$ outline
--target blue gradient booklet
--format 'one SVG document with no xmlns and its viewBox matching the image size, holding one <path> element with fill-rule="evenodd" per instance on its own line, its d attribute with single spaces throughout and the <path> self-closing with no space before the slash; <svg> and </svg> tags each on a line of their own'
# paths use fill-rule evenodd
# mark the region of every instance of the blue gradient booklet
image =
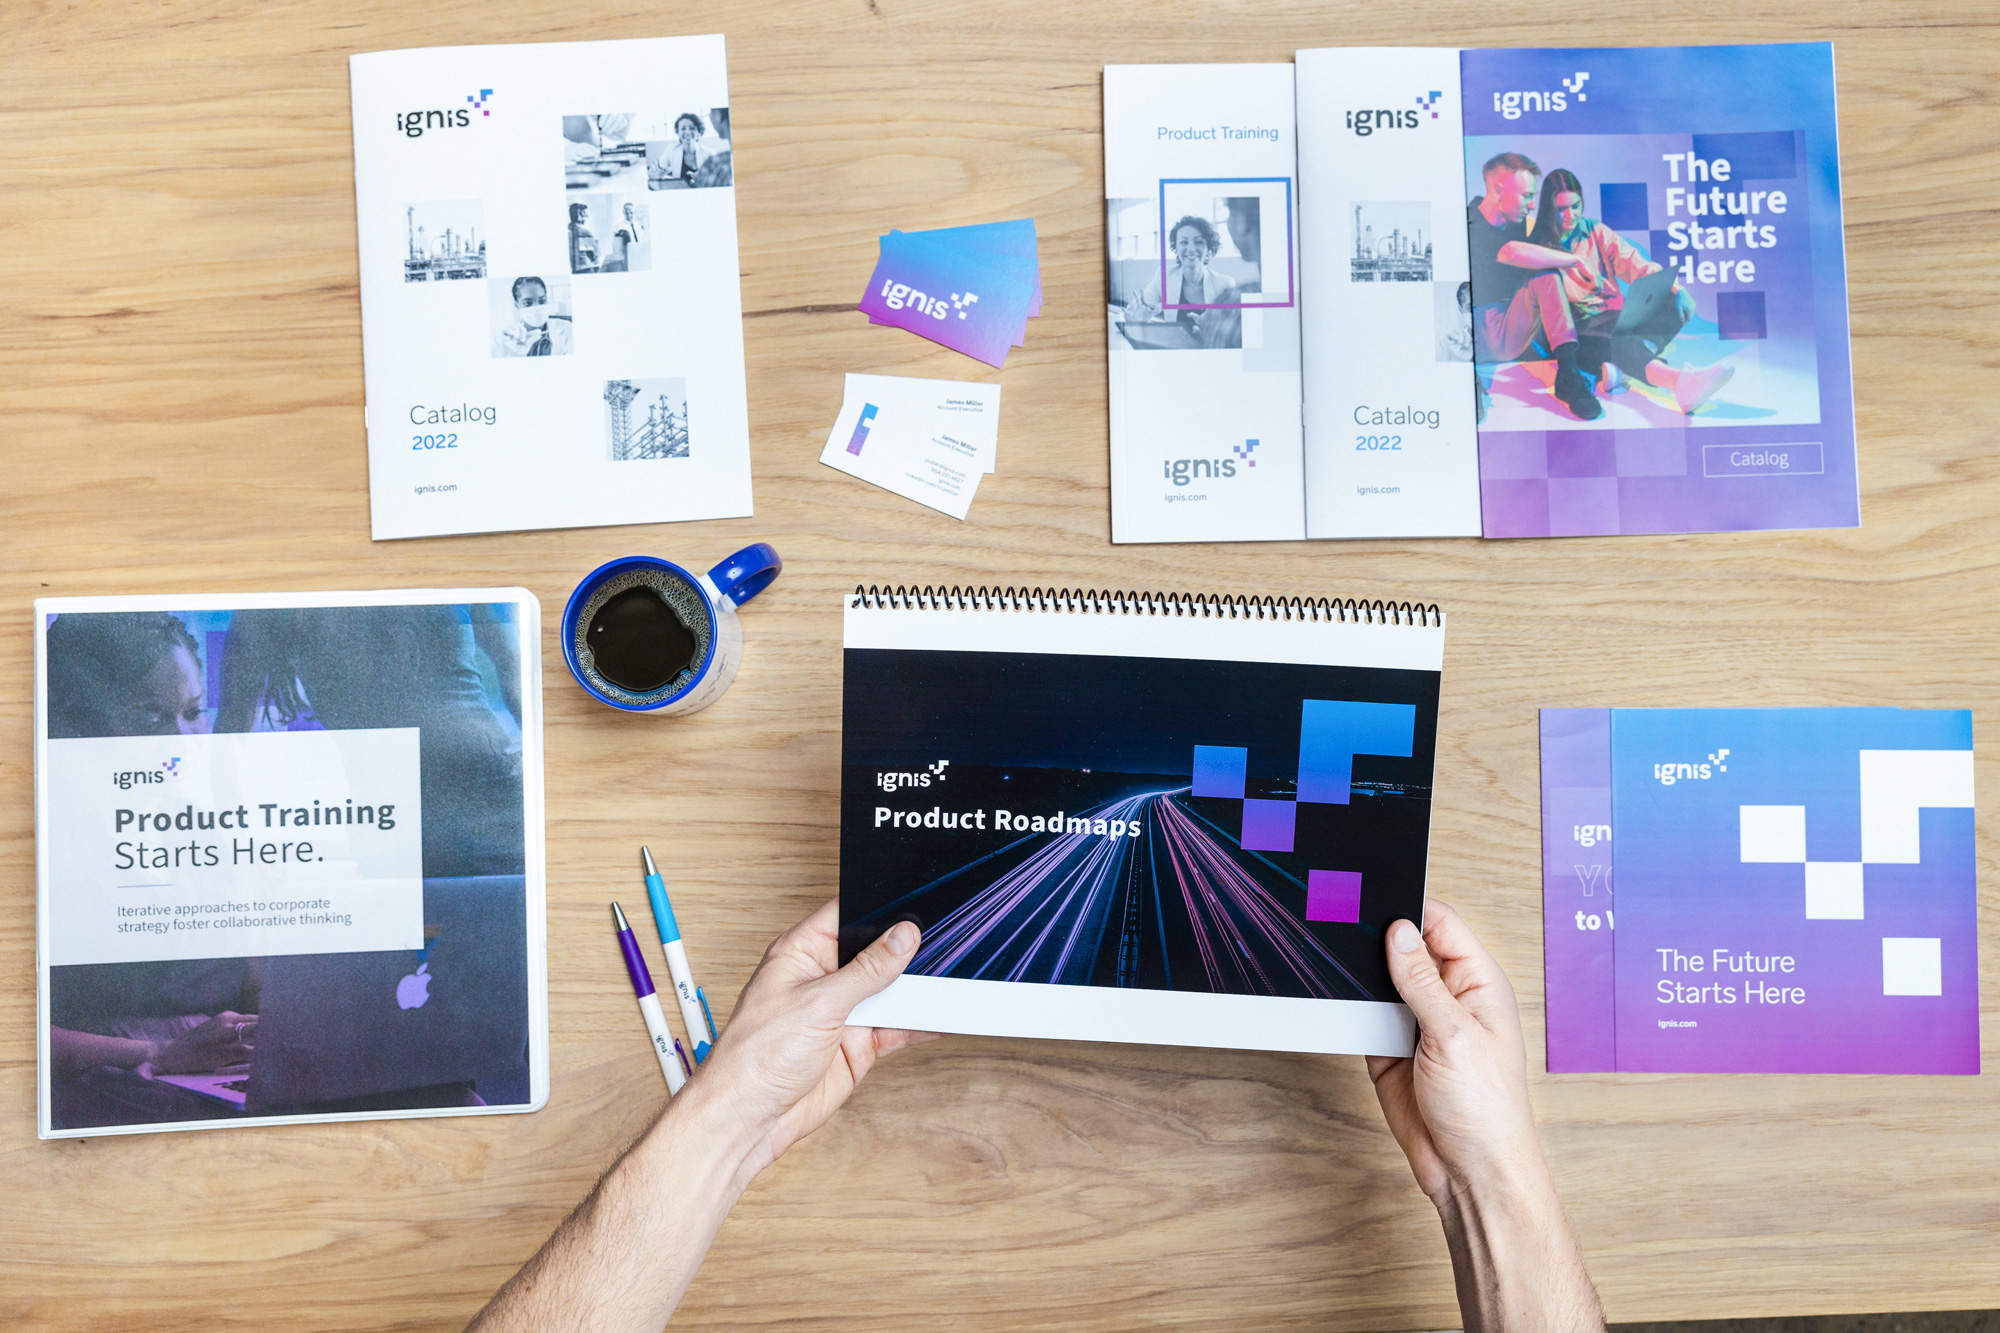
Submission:
<svg viewBox="0 0 2000 1333">
<path fill-rule="evenodd" d="M 1967 711 L 1877 708 L 1549 709 L 1541 713 L 1549 1071 L 1978 1074 L 1980 1067 L 1972 722 Z"/>
<path fill-rule="evenodd" d="M 854 594 L 845 607 L 840 899 L 843 962 L 898 920 L 916 921 L 925 938 L 906 976 L 855 1010 L 852 1022 L 947 1032 L 1340 1053 L 1409 1054 L 1415 1025 L 1387 976 L 1382 938 L 1393 921 L 1422 915 L 1444 630 L 1437 610 L 1154 594 L 960 595 L 933 596 Z"/>
</svg>

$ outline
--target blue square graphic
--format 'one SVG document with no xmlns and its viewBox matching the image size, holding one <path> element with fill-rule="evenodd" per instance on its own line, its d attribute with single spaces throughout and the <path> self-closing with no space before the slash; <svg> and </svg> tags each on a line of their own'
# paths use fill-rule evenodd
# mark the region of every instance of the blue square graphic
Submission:
<svg viewBox="0 0 2000 1333">
<path fill-rule="evenodd" d="M 1248 750 L 1243 747 L 1223 747 L 1198 745 L 1194 747 L 1192 789 L 1192 796 L 1242 799 L 1245 794 Z"/>
<path fill-rule="evenodd" d="M 1601 221 L 1613 230 L 1623 232 L 1640 232 L 1649 230 L 1648 190 L 1645 182 L 1635 183 L 1606 183 L 1600 186 Z"/>
<path fill-rule="evenodd" d="M 1721 292 L 1716 294 L 1718 337 L 1727 340 L 1754 340 L 1767 338 L 1765 299 L 1763 291 L 1741 291 L 1737 292 Z"/>
<path fill-rule="evenodd" d="M 1389 704 L 1307 699 L 1303 701 L 1297 800 L 1346 805 L 1350 799 L 1352 759 L 1357 754 L 1409 757 L 1413 752 L 1415 705 Z"/>
<path fill-rule="evenodd" d="M 1292 852 L 1295 846 L 1295 826 L 1297 806 L 1293 801 L 1260 799 L 1247 799 L 1244 804 L 1239 845 L 1245 850 Z"/>
<path fill-rule="evenodd" d="M 1741 181 L 1790 180 L 1798 177 L 1797 133 L 1791 130 L 1692 135 L 1692 151 L 1703 161 L 1722 159 L 1730 163 L 1730 187 Z"/>
</svg>

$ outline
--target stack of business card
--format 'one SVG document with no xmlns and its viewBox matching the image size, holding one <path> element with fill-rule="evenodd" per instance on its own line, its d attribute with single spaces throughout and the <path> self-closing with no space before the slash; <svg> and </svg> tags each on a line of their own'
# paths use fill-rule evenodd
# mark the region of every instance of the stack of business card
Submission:
<svg viewBox="0 0 2000 1333">
<path fill-rule="evenodd" d="M 819 461 L 956 518 L 963 520 L 982 477 L 994 470 L 1000 390 L 998 385 L 916 378 L 847 374 L 843 405 Z"/>
<path fill-rule="evenodd" d="M 900 327 L 999 368 L 1010 348 L 1024 345 L 1026 320 L 1040 314 L 1042 295 L 1033 219 L 1018 220 L 909 233 L 896 230 L 880 238 L 880 257 L 859 308 L 876 324 Z"/>
</svg>

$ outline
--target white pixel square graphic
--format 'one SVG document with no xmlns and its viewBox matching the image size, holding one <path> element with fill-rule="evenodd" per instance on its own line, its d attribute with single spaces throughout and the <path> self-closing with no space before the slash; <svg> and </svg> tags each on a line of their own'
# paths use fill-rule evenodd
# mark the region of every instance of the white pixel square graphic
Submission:
<svg viewBox="0 0 2000 1333">
<path fill-rule="evenodd" d="M 1969 807 L 1974 805 L 1973 752 L 1969 750 L 1860 750 L 1861 857 L 1865 863 L 1919 863 L 1919 809 Z"/>
<path fill-rule="evenodd" d="M 1860 862 L 1808 862 L 1805 866 L 1805 919 L 1838 919 L 1859 920 L 1864 918 L 1863 868 Z"/>
<path fill-rule="evenodd" d="M 1883 942 L 1883 995 L 1942 996 L 1940 938 L 1884 937 Z"/>
<path fill-rule="evenodd" d="M 1740 805 L 1740 861 L 1744 863 L 1804 863 L 1806 859 L 1805 806 Z"/>
</svg>

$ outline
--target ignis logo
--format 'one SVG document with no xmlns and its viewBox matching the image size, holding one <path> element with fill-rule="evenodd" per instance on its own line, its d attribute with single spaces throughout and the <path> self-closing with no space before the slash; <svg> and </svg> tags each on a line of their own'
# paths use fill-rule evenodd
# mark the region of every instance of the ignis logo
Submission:
<svg viewBox="0 0 2000 1333">
<path fill-rule="evenodd" d="M 1576 843 L 1584 847 L 1591 847 L 1600 841 L 1611 841 L 1612 833 L 1610 826 L 1606 824 L 1582 824 L 1573 826 L 1573 838 Z"/>
<path fill-rule="evenodd" d="M 1568 109 L 1569 101 L 1572 97 L 1580 103 L 1588 100 L 1583 88 L 1591 76 L 1587 71 L 1578 71 L 1574 76 L 1562 78 L 1560 90 L 1494 92 L 1494 109 L 1510 120 L 1519 119 L 1526 111 L 1562 112 Z"/>
<path fill-rule="evenodd" d="M 1183 487 L 1198 479 L 1228 479 L 1236 476 L 1236 460 L 1231 458 L 1211 459 L 1197 458 L 1169 460 L 1164 461 L 1164 475 L 1174 486 Z"/>
<path fill-rule="evenodd" d="M 471 109 L 463 107 L 453 110 L 415 110 L 398 113 L 395 118 L 397 130 L 411 138 L 421 137 L 426 131 L 468 127 L 471 123 L 471 110 L 476 108 L 482 117 L 490 117 L 492 109 L 486 104 L 493 94 L 493 89 L 480 89 L 476 95 L 468 94 L 465 99 Z"/>
<path fill-rule="evenodd" d="M 1653 776 L 1665 786 L 1670 786 L 1682 780 L 1709 780 L 1716 772 L 1727 772 L 1726 760 L 1731 751 L 1725 748 L 1709 754 L 1706 762 L 1698 764 L 1680 763 L 1666 763 L 1653 765 Z"/>
<path fill-rule="evenodd" d="M 902 788 L 931 787 L 933 782 L 942 783 L 945 779 L 949 760 L 939 760 L 919 772 L 878 772 L 876 779 L 878 786 L 885 791 L 893 791 Z"/>
<path fill-rule="evenodd" d="M 178 765 L 181 761 L 179 757 L 172 757 L 162 763 L 161 767 L 171 776 L 177 776 L 177 771 Z"/>
<path fill-rule="evenodd" d="M 120 790 L 128 790 L 137 785 L 150 785 L 163 784 L 169 776 L 175 776 L 179 759 L 175 758 L 162 764 L 161 768 L 156 770 L 138 770 L 113 772 L 110 776 L 114 786 Z"/>
<path fill-rule="evenodd" d="M 1186 458 L 1163 461 L 1163 476 L 1177 487 L 1183 487 L 1196 480 L 1211 479 L 1231 479 L 1238 476 L 1238 463 L 1253 468 L 1257 465 L 1254 455 L 1261 442 L 1257 439 L 1246 439 L 1243 445 L 1231 445 L 1232 456 L 1217 458 Z"/>
<path fill-rule="evenodd" d="M 949 302 L 892 280 L 886 280 L 880 295 L 891 310 L 900 310 L 908 306 L 939 321 L 943 321 L 955 310 L 960 320 L 967 318 L 970 308 L 979 298 L 975 292 L 951 293 Z"/>
<path fill-rule="evenodd" d="M 1360 137 L 1368 137 L 1379 129 L 1414 129 L 1419 127 L 1426 112 L 1431 119 L 1437 119 L 1439 114 L 1435 108 L 1442 95 L 1440 90 L 1432 90 L 1415 98 L 1416 110 L 1373 109 L 1347 111 L 1345 119 L 1347 127 Z"/>
</svg>

